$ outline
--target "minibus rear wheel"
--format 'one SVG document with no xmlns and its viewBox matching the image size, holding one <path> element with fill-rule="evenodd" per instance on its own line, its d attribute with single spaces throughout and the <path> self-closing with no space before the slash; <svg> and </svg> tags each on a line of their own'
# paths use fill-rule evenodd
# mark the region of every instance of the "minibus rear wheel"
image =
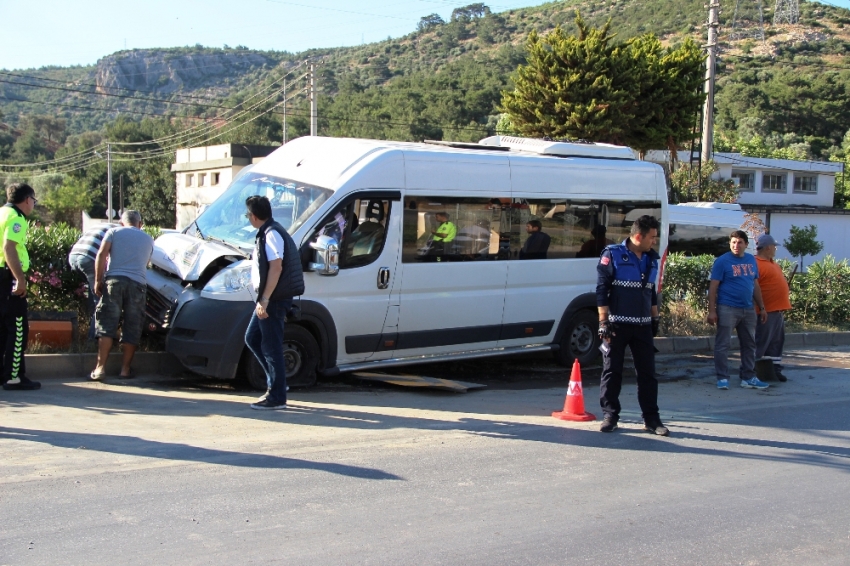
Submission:
<svg viewBox="0 0 850 566">
<path fill-rule="evenodd" d="M 560 343 L 560 348 L 554 354 L 556 360 L 560 365 L 571 366 L 576 358 L 581 365 L 587 365 L 593 362 L 599 355 L 600 338 L 598 336 L 598 314 L 589 310 L 582 310 L 573 316 L 566 327 Z"/>
<path fill-rule="evenodd" d="M 312 334 L 305 328 L 296 324 L 284 324 L 284 358 L 286 363 L 287 383 L 288 387 L 305 387 L 314 385 L 316 381 L 316 370 L 320 354 L 318 345 Z M 250 350 L 245 348 L 240 366 L 241 377 L 254 389 L 264 391 L 268 388 L 265 373 Z"/>
</svg>

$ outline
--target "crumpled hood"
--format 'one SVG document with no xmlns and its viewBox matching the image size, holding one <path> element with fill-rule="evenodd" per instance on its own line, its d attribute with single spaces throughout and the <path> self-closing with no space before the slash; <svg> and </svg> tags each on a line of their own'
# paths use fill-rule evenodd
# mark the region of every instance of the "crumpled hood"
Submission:
<svg viewBox="0 0 850 566">
<path fill-rule="evenodd" d="M 231 248 L 213 241 L 207 241 L 182 233 L 169 233 L 159 237 L 155 242 L 151 260 L 153 265 L 177 276 L 182 280 L 187 282 L 196 281 L 208 266 L 218 258 L 227 257 L 234 261 L 246 258 Z"/>
</svg>

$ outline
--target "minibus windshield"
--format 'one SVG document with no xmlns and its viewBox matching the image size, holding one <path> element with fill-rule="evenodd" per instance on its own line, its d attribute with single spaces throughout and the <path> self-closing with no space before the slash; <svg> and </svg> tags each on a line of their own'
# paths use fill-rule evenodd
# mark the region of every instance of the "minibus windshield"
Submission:
<svg viewBox="0 0 850 566">
<path fill-rule="evenodd" d="M 218 239 L 243 249 L 253 248 L 256 231 L 247 220 L 245 202 L 248 197 L 256 195 L 266 196 L 271 203 L 273 218 L 291 233 L 298 229 L 333 193 L 333 191 L 282 178 L 260 173 L 249 172 L 236 178 L 226 192 L 209 206 L 195 221 L 194 228 L 200 237 L 207 239 Z"/>
</svg>

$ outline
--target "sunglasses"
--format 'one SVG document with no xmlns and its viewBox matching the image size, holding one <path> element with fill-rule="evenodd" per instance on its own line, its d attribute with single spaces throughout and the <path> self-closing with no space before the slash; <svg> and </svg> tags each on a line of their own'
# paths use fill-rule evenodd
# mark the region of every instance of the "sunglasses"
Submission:
<svg viewBox="0 0 850 566">
<path fill-rule="evenodd" d="M 38 199 L 37 199 L 33 196 L 29 197 L 32 198 L 34 206 L 35 205 L 39 204 L 38 203 Z"/>
</svg>

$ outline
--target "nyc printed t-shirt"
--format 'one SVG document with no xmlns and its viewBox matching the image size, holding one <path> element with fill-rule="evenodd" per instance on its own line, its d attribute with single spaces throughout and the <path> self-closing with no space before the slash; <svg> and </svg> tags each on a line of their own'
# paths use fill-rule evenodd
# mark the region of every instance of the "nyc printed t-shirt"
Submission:
<svg viewBox="0 0 850 566">
<path fill-rule="evenodd" d="M 754 282 L 758 277 L 758 268 L 755 258 L 751 254 L 745 253 L 743 257 L 737 257 L 730 251 L 715 260 L 712 269 L 710 278 L 720 282 L 717 297 L 718 304 L 739 308 L 753 309 L 753 296 Z"/>
</svg>

